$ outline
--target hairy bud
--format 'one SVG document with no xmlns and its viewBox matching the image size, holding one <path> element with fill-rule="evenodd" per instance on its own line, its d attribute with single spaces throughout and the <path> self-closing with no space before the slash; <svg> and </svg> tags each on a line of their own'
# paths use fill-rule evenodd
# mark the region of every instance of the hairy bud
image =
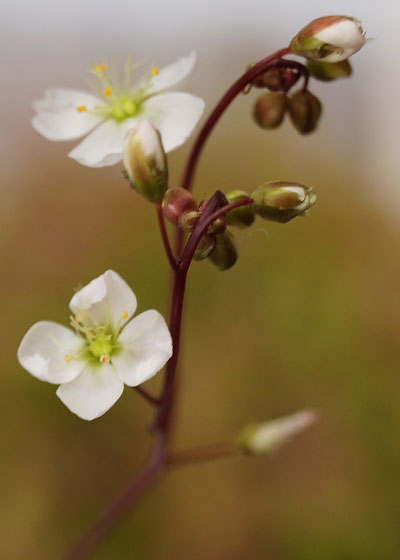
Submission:
<svg viewBox="0 0 400 560">
<path fill-rule="evenodd" d="M 226 224 L 234 226 L 240 228 L 245 228 L 251 226 L 254 221 L 255 217 L 255 213 L 252 204 L 248 204 L 248 205 L 240 207 L 234 209 L 229 211 L 226 215 Z M 226 197 L 229 203 L 235 202 L 249 198 L 249 196 L 246 192 L 239 190 L 234 190 L 226 193 Z"/>
<path fill-rule="evenodd" d="M 320 60 L 328 62 L 339 62 L 346 59 L 360 49 L 364 45 L 366 41 L 361 24 L 357 19 L 345 16 L 325 16 L 313 20 L 300 31 L 292 40 L 289 46 L 293 54 L 301 55 L 312 60 Z"/>
<path fill-rule="evenodd" d="M 180 223 L 183 219 L 184 214 L 189 213 L 193 216 L 192 212 L 197 212 L 197 204 L 191 193 L 185 189 L 177 188 L 175 189 L 169 189 L 165 194 L 162 203 L 163 214 L 168 220 L 176 225 L 181 225 Z"/>
<path fill-rule="evenodd" d="M 307 215 L 310 208 L 316 201 L 316 195 L 313 193 L 312 188 L 295 183 L 280 181 L 275 181 L 266 183 L 257 188 L 252 195 L 255 212 L 264 219 L 285 223 L 298 216 Z"/>
<path fill-rule="evenodd" d="M 131 130 L 127 135 L 124 148 L 123 161 L 124 167 L 128 178 L 133 188 L 148 200 L 153 203 L 161 203 L 168 186 L 168 175 L 167 160 L 163 148 L 160 135 L 157 129 L 155 129 L 151 123 L 146 120 L 142 120 L 135 129 Z"/>
<path fill-rule="evenodd" d="M 258 98 L 254 106 L 253 115 L 256 122 L 262 129 L 273 129 L 277 127 L 282 123 L 287 105 L 287 101 L 285 93 L 279 92 L 270 92 L 272 93 L 267 93 Z"/>
<path fill-rule="evenodd" d="M 307 68 L 311 75 L 315 78 L 322 81 L 331 81 L 340 78 L 344 78 L 349 77 L 352 73 L 352 69 L 351 65 L 347 59 L 342 61 L 334 63 L 319 61 L 313 61 L 309 60 L 307 63 Z"/>
<path fill-rule="evenodd" d="M 233 235 L 229 231 L 225 231 L 224 233 L 216 236 L 216 242 L 214 251 L 210 254 L 209 259 L 221 270 L 226 270 L 232 267 L 235 263 L 238 257 L 238 255 Z"/>
<path fill-rule="evenodd" d="M 308 134 L 314 131 L 317 127 L 320 116 L 322 111 L 322 107 L 321 103 L 317 97 L 307 90 L 298 90 L 288 99 L 288 109 L 291 120 L 296 129 L 302 134 Z"/>
<path fill-rule="evenodd" d="M 240 451 L 246 454 L 261 456 L 269 454 L 288 442 L 295 436 L 305 430 L 317 421 L 317 416 L 313 410 L 303 410 L 291 415 L 263 423 L 248 425 L 240 431 L 236 438 L 236 443 Z"/>
</svg>

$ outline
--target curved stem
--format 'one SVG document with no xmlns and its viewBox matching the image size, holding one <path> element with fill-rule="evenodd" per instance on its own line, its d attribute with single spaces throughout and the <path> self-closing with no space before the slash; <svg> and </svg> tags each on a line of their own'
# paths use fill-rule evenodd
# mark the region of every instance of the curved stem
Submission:
<svg viewBox="0 0 400 560">
<path fill-rule="evenodd" d="M 134 390 L 147 401 L 151 404 L 155 406 L 156 406 L 160 403 L 160 399 L 150 394 L 143 388 L 140 385 L 132 387 L 133 391 Z"/>
<path fill-rule="evenodd" d="M 242 92 L 244 88 L 256 78 L 267 70 L 271 63 L 285 55 L 290 53 L 290 48 L 285 48 L 277 51 L 273 54 L 263 59 L 254 65 L 241 76 L 227 91 L 216 106 L 201 129 L 190 154 L 187 163 L 181 183 L 181 187 L 190 190 L 195 168 L 202 149 L 211 131 L 225 110 L 235 97 Z"/>
<path fill-rule="evenodd" d="M 119 496 L 115 500 L 89 529 L 69 552 L 63 558 L 63 560 L 83 560 L 91 553 L 99 542 L 117 523 L 123 514 L 128 510 L 131 505 L 148 487 L 157 477 L 165 465 L 166 455 L 166 443 L 165 436 L 162 432 L 158 432 L 155 437 L 152 452 L 148 460 L 140 473 L 136 475 L 130 486 Z"/>
</svg>

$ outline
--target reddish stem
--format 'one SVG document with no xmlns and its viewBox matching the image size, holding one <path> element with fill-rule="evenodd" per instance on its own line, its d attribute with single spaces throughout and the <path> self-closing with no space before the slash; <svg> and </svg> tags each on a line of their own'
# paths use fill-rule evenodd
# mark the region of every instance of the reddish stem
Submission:
<svg viewBox="0 0 400 560">
<path fill-rule="evenodd" d="M 156 204 L 156 209 L 159 226 L 165 252 L 168 260 L 173 271 L 175 272 L 178 270 L 178 266 L 174 256 L 172 252 L 166 228 L 161 204 Z"/>
<path fill-rule="evenodd" d="M 263 59 L 248 69 L 226 92 L 216 106 L 201 129 L 190 154 L 187 163 L 181 183 L 181 187 L 190 190 L 195 168 L 202 149 L 211 131 L 223 113 L 235 97 L 242 92 L 244 88 L 256 78 L 267 70 L 272 62 L 291 52 L 289 48 L 285 48 L 277 51 L 273 54 Z"/>
<path fill-rule="evenodd" d="M 222 442 L 222 443 L 179 451 L 174 451 L 168 454 L 166 462 L 168 466 L 183 466 L 191 463 L 212 460 L 231 456 L 237 453 L 237 449 L 232 442 Z"/>
<path fill-rule="evenodd" d="M 156 406 L 160 403 L 160 399 L 149 394 L 145 389 L 140 386 L 136 386 L 131 388 L 134 390 L 141 396 L 151 404 L 155 406 Z"/>
</svg>

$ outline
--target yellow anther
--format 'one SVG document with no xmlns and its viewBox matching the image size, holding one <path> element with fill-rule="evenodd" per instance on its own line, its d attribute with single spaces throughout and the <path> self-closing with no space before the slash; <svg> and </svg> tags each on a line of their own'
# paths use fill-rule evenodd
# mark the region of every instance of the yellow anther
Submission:
<svg viewBox="0 0 400 560">
<path fill-rule="evenodd" d="M 100 361 L 103 365 L 103 363 L 108 363 L 110 361 L 110 357 L 107 355 L 103 355 L 100 357 Z"/>
<path fill-rule="evenodd" d="M 128 317 L 128 313 L 125 309 L 122 314 L 122 317 L 125 321 Z"/>
<path fill-rule="evenodd" d="M 65 362 L 68 364 L 70 363 L 71 359 L 71 358 L 67 353 L 64 357 Z"/>
<path fill-rule="evenodd" d="M 97 64 L 93 66 L 91 70 L 94 72 L 103 73 L 107 71 L 107 69 L 108 69 L 106 64 Z"/>
<path fill-rule="evenodd" d="M 113 88 L 112 87 L 108 87 L 103 91 L 103 95 L 106 97 L 110 96 L 112 94 L 113 90 Z"/>
<path fill-rule="evenodd" d="M 77 107 L 77 111 L 80 113 L 86 111 L 87 109 L 88 108 L 84 105 L 81 105 Z"/>
<path fill-rule="evenodd" d="M 154 75 L 158 75 L 160 70 L 159 69 L 158 67 L 153 67 L 152 70 L 152 74 Z"/>
</svg>

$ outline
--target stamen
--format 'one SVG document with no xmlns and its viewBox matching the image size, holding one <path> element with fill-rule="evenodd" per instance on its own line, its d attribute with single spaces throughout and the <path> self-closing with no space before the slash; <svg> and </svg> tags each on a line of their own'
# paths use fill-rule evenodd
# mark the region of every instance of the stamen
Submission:
<svg viewBox="0 0 400 560">
<path fill-rule="evenodd" d="M 110 357 L 107 355 L 102 355 L 100 358 L 100 362 L 103 363 L 108 363 L 110 361 Z"/>
<path fill-rule="evenodd" d="M 113 93 L 113 89 L 112 87 L 108 87 L 103 91 L 103 95 L 106 97 L 108 97 Z"/>
<path fill-rule="evenodd" d="M 122 314 L 123 321 L 124 319 L 125 321 L 128 317 L 128 313 L 125 309 Z"/>
<path fill-rule="evenodd" d="M 65 362 L 68 364 L 70 363 L 71 359 L 71 358 L 67 353 L 64 357 Z"/>
<path fill-rule="evenodd" d="M 106 72 L 108 68 L 106 64 L 95 64 L 91 69 L 93 72 L 104 73 Z"/>
<path fill-rule="evenodd" d="M 154 76 L 159 74 L 159 70 L 160 71 L 158 67 L 153 67 L 152 69 L 152 73 Z"/>
<path fill-rule="evenodd" d="M 81 105 L 77 107 L 77 110 L 79 113 L 84 112 L 88 109 L 87 108 L 85 105 Z"/>
</svg>

